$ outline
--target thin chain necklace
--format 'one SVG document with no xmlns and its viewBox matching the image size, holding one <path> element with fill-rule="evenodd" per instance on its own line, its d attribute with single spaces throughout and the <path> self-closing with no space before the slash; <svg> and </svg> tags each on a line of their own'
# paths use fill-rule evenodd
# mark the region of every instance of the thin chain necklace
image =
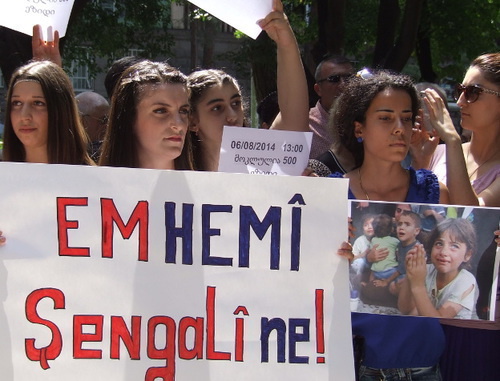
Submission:
<svg viewBox="0 0 500 381">
<path fill-rule="evenodd" d="M 367 192 L 364 188 L 362 182 L 362 178 L 360 170 L 360 168 L 358 168 L 358 173 L 360 186 L 361 190 L 365 193 L 366 199 L 366 200 L 370 200 L 370 199 Z"/>
<path fill-rule="evenodd" d="M 362 182 L 362 178 L 360 168 L 358 168 L 358 174 L 360 187 L 364 194 L 365 194 L 366 200 L 370 200 L 370 198 L 367 192 L 364 188 Z M 410 174 L 409 173 L 406 169 L 405 172 L 406 174 Z"/>
<path fill-rule="evenodd" d="M 497 151 L 495 151 L 489 158 L 481 164 L 476 167 L 469 176 L 469 181 L 471 181 L 472 176 L 485 164 L 489 162 L 497 153 Z M 469 148 L 466 158 L 466 166 L 469 161 L 470 147 Z"/>
</svg>

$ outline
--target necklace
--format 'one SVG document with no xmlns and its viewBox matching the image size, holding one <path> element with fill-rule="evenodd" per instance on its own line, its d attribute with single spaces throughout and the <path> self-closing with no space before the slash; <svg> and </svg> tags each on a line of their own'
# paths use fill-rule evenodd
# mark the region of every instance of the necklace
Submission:
<svg viewBox="0 0 500 381">
<path fill-rule="evenodd" d="M 358 174 L 360 187 L 364 194 L 365 194 L 366 200 L 370 200 L 370 198 L 367 192 L 364 188 L 362 182 L 362 178 L 360 168 L 358 168 Z M 405 173 L 409 176 L 409 172 L 406 170 L 405 169 Z M 409 182 L 409 179 L 408 180 Z"/>
<path fill-rule="evenodd" d="M 498 152 L 496 150 L 493 154 L 488 157 L 488 159 L 481 164 L 476 167 L 469 176 L 469 181 L 471 181 L 472 176 L 485 164 L 492 160 Z M 466 168 L 469 161 L 470 148 L 470 146 L 466 157 Z"/>
<path fill-rule="evenodd" d="M 360 170 L 360 168 L 358 168 L 358 173 L 360 186 L 361 190 L 365 193 L 366 199 L 366 200 L 370 200 L 370 199 L 367 192 L 364 188 L 362 182 L 362 178 Z"/>
</svg>

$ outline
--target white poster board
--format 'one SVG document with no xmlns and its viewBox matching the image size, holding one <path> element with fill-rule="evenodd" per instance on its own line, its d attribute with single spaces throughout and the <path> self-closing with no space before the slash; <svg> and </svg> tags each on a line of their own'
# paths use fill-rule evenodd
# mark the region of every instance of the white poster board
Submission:
<svg viewBox="0 0 500 381">
<path fill-rule="evenodd" d="M 254 0 L 250 1 L 246 0 L 188 0 L 193 4 L 207 12 L 250 37 L 256 39 L 262 31 L 257 22 L 267 16 L 272 11 L 272 0 Z"/>
<path fill-rule="evenodd" d="M 301 132 L 224 126 L 218 170 L 220 172 L 272 175 L 289 175 L 300 176 L 307 167 L 312 139 L 312 132 Z"/>
<path fill-rule="evenodd" d="M 349 380 L 354 378 L 350 321 L 347 262 L 336 255 L 336 249 L 347 234 L 347 181 L 343 179 L 253 176 L 232 174 L 14 163 L 0 163 L 0 227 L 8 241 L 0 250 L 0 293 L 3 302 L 0 311 L 0 365 L 3 380 L 20 380 L 235 380 L 275 379 L 292 380 Z"/>
<path fill-rule="evenodd" d="M 65 36 L 74 0 L 42 0 L 38 1 L 28 0 L 0 0 L 0 25 L 1 25 L 28 35 L 32 35 L 33 26 L 38 24 L 41 25 L 44 36 L 50 26 L 53 31 L 58 31 L 61 38 Z"/>
</svg>

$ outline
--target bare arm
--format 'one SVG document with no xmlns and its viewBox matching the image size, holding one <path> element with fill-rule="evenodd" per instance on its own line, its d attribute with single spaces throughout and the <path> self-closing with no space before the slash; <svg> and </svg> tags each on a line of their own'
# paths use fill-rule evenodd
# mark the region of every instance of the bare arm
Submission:
<svg viewBox="0 0 500 381">
<path fill-rule="evenodd" d="M 273 11 L 264 19 L 259 22 L 260 27 L 267 32 L 270 38 L 274 40 L 277 46 L 277 84 L 278 100 L 280 112 L 273 123 L 270 129 L 275 129 L 299 131 L 309 131 L 309 104 L 307 84 L 298 46 L 295 36 L 286 16 L 283 12 L 283 6 L 280 0 L 273 0 Z"/>
<path fill-rule="evenodd" d="M 368 250 L 366 254 L 366 258 L 367 262 L 371 263 L 378 262 L 384 259 L 388 256 L 389 252 L 390 251 L 386 248 L 378 248 L 379 245 L 375 245 L 370 249 Z"/>
<path fill-rule="evenodd" d="M 403 314 L 410 315 L 416 315 L 417 313 L 411 292 L 410 284 L 406 276 L 402 281 L 400 290 L 398 296 L 398 308 Z"/>
</svg>

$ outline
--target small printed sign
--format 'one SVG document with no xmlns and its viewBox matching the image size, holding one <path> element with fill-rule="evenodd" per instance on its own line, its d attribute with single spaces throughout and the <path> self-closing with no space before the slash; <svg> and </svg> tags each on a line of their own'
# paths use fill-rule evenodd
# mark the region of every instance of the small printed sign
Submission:
<svg viewBox="0 0 500 381">
<path fill-rule="evenodd" d="M 312 138 L 312 132 L 303 132 L 234 127 L 224 126 L 223 136 L 219 164 L 219 172 L 243 173 L 271 175 L 301 175 L 307 166 L 308 162 Z"/>
</svg>

